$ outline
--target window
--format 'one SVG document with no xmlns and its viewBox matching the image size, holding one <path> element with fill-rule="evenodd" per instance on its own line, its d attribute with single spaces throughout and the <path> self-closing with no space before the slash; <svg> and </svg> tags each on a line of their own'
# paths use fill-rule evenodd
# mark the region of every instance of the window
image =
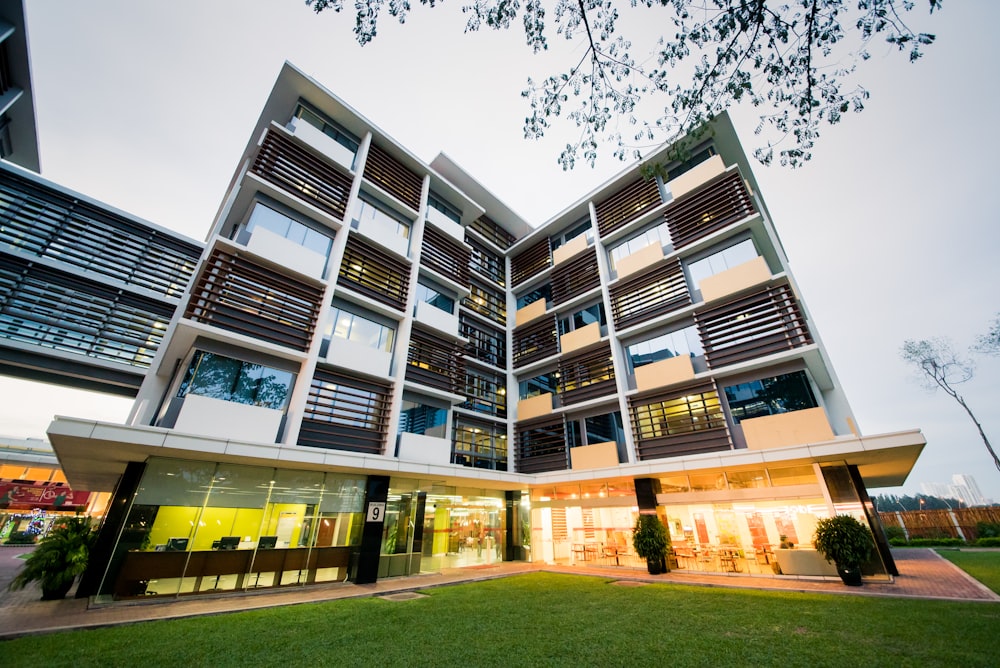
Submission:
<svg viewBox="0 0 1000 668">
<path fill-rule="evenodd" d="M 255 229 L 259 228 L 264 229 L 323 256 L 328 257 L 332 244 L 333 232 L 323 233 L 271 207 L 256 201 L 247 222 L 236 231 L 234 238 L 238 243 L 247 244 Z"/>
<path fill-rule="evenodd" d="M 689 264 L 688 269 L 692 284 L 696 287 L 704 279 L 756 258 L 758 255 L 752 240 L 748 238 L 736 244 Z"/>
<path fill-rule="evenodd" d="M 557 378 L 558 372 L 551 374 L 544 374 L 520 381 L 519 384 L 519 398 L 521 400 L 547 393 L 556 393 Z"/>
<path fill-rule="evenodd" d="M 507 471 L 507 437 L 504 425 L 465 419 L 456 417 L 454 429 L 452 463 L 460 465 L 502 471 Z"/>
<path fill-rule="evenodd" d="M 470 286 L 470 295 L 461 302 L 463 306 L 501 325 L 506 325 L 506 303 L 503 295 L 473 283 Z"/>
<path fill-rule="evenodd" d="M 622 445 L 625 441 L 621 412 L 615 411 L 611 413 L 581 418 L 567 419 L 567 440 L 571 448 L 575 447 L 607 442 L 614 442 Z"/>
<path fill-rule="evenodd" d="M 486 326 L 471 318 L 464 313 L 460 313 L 460 335 L 469 340 L 468 354 L 476 359 L 498 367 L 506 367 L 506 337 L 505 332 Z"/>
<path fill-rule="evenodd" d="M 633 370 L 641 366 L 677 356 L 687 356 L 694 358 L 702 356 L 703 351 L 698 330 L 692 325 L 685 328 L 666 333 L 644 341 L 640 341 L 626 347 L 626 353 L 631 362 Z"/>
<path fill-rule="evenodd" d="M 432 192 L 428 196 L 428 217 L 432 217 L 431 208 L 441 213 L 450 220 L 461 225 L 461 212 L 456 208 L 447 202 L 440 196 Z"/>
<path fill-rule="evenodd" d="M 356 153 L 359 147 L 359 143 L 357 139 L 336 123 L 310 108 L 299 102 L 293 116 L 294 118 L 303 120 L 319 130 L 346 148 L 353 153 Z"/>
<path fill-rule="evenodd" d="M 178 398 L 189 394 L 284 411 L 294 381 L 295 373 L 204 351 L 196 351 L 178 391 Z"/>
<path fill-rule="evenodd" d="M 713 391 L 707 391 L 633 407 L 637 437 L 644 440 L 694 432 L 700 430 L 722 428 L 726 425 L 718 394 Z"/>
<path fill-rule="evenodd" d="M 376 321 L 373 317 L 366 317 L 341 306 L 333 306 L 320 351 L 320 357 L 327 357 L 333 339 L 339 339 L 351 341 L 373 349 L 391 353 L 393 345 L 395 331 L 393 327 Z"/>
<path fill-rule="evenodd" d="M 545 284 L 541 286 L 521 295 L 517 299 L 517 308 L 519 309 L 540 300 L 547 302 L 551 302 L 551 288 L 549 284 Z"/>
<path fill-rule="evenodd" d="M 417 282 L 416 291 L 416 297 L 418 302 L 426 302 L 437 308 L 450 314 L 454 313 L 455 301 L 454 299 L 444 294 L 436 288 L 432 287 L 422 280 Z"/>
<path fill-rule="evenodd" d="M 613 247 L 609 251 L 610 267 L 614 269 L 618 261 L 635 253 L 645 247 L 655 243 L 664 248 L 668 247 L 671 243 L 667 224 L 665 222 L 646 230 Z"/>
<path fill-rule="evenodd" d="M 713 156 L 717 154 L 716 148 L 710 144 L 704 148 L 693 151 L 690 158 L 683 162 L 674 165 L 669 168 L 668 173 L 667 181 L 673 180 L 684 173 Z"/>
<path fill-rule="evenodd" d="M 505 287 L 506 283 L 505 276 L 505 261 L 503 257 L 487 249 L 483 245 L 466 235 L 466 244 L 471 247 L 470 260 L 470 269 L 491 280 L 501 287 Z"/>
<path fill-rule="evenodd" d="M 592 226 L 589 215 L 573 225 L 561 234 L 550 237 L 550 249 L 554 250 L 573 239 L 581 235 L 585 235 L 588 243 L 593 239 Z"/>
<path fill-rule="evenodd" d="M 506 407 L 506 380 L 504 375 L 467 368 L 465 390 L 466 401 L 461 406 L 470 410 L 503 418 L 507 416 Z"/>
<path fill-rule="evenodd" d="M 404 397 L 398 428 L 398 433 L 410 433 L 440 438 L 444 438 L 446 434 L 449 410 L 429 403 L 422 397 Z"/>
<path fill-rule="evenodd" d="M 817 402 L 811 389 L 809 381 L 804 371 L 798 371 L 782 375 L 730 386 L 724 388 L 734 422 L 739 423 L 741 420 L 817 407 Z"/>
<path fill-rule="evenodd" d="M 603 303 L 599 302 L 568 315 L 560 318 L 558 324 L 560 336 L 568 332 L 580 329 L 589 325 L 596 323 L 602 328 L 606 325 L 606 321 Z"/>
<path fill-rule="evenodd" d="M 360 225 L 367 223 L 374 225 L 378 229 L 384 230 L 391 234 L 404 238 L 409 238 L 411 223 L 377 202 L 377 200 L 366 193 L 362 192 L 357 199 L 352 216 L 352 227 L 357 230 Z"/>
</svg>

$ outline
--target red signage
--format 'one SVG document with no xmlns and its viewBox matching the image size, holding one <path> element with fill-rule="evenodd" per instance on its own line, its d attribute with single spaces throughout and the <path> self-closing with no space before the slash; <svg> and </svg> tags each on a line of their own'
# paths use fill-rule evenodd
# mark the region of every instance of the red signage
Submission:
<svg viewBox="0 0 1000 668">
<path fill-rule="evenodd" d="M 75 491 L 66 486 L 60 486 L 40 484 L 27 484 L 8 482 L 0 482 L 0 508 L 13 509 L 22 509 L 43 508 L 57 510 L 63 508 L 68 510 L 77 507 L 86 505 L 91 493 L 87 491 Z"/>
</svg>

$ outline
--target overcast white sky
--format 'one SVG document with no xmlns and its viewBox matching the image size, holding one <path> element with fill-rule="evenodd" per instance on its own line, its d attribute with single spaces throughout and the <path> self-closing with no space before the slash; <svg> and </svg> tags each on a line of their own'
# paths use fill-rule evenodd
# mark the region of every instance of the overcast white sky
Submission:
<svg viewBox="0 0 1000 668">
<path fill-rule="evenodd" d="M 540 224 L 624 167 L 612 160 L 564 173 L 555 162 L 560 148 L 574 132 L 557 132 L 539 143 L 522 140 L 521 124 L 528 112 L 519 95 L 526 78 L 550 74 L 550 62 L 568 55 L 560 38 L 544 59 L 531 57 L 520 33 L 464 35 L 459 1 L 431 10 L 418 6 L 404 27 L 386 23 L 374 43 L 362 49 L 353 42 L 351 17 L 314 14 L 298 0 L 253 0 L 144 2 L 94 0 L 84 3 L 29 3 L 27 12 L 44 177 L 163 226 L 202 240 L 283 60 L 295 63 L 427 162 L 443 150 L 533 224 Z M 753 167 L 807 304 L 864 433 L 921 428 L 929 443 L 903 491 L 914 492 L 920 482 L 946 482 L 955 473 L 974 474 L 984 494 L 1000 500 L 1000 478 L 970 421 L 950 398 L 922 390 L 897 355 L 903 339 L 948 335 L 964 348 L 1000 309 L 1000 234 L 994 159 L 1000 152 L 1000 134 L 992 126 L 1000 116 L 1000 62 L 993 50 L 993 31 L 1000 20 L 1000 4 L 990 0 L 951 2 L 928 20 L 923 1 L 909 19 L 920 29 L 937 33 L 938 41 L 916 65 L 877 47 L 863 77 L 873 96 L 866 111 L 825 132 L 810 163 L 803 169 Z M 0 377 L 0 435 L 41 438 L 53 414 L 123 421 L 132 402 Z M 1000 447 L 1000 359 L 983 360 L 975 380 L 962 387 L 967 399 Z M 731 112 L 748 152 L 754 145 L 752 108 Z M 669 26 L 654 12 L 636 22 L 650 35 Z"/>
</svg>

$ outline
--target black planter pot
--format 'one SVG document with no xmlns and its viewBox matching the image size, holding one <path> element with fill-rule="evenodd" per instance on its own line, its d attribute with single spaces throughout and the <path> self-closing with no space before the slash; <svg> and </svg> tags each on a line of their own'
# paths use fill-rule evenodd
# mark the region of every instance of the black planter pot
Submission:
<svg viewBox="0 0 1000 668">
<path fill-rule="evenodd" d="M 55 587 L 48 587 L 42 586 L 42 595 L 41 600 L 57 600 L 64 599 L 69 591 L 73 584 L 73 579 L 70 579 L 69 581 L 62 585 Z"/>
<path fill-rule="evenodd" d="M 844 584 L 850 586 L 862 586 L 862 576 L 860 568 L 848 569 L 838 567 L 837 571 Z"/>
<path fill-rule="evenodd" d="M 662 565 L 662 560 L 654 558 L 647 558 L 647 570 L 650 575 L 657 575 L 663 572 Z"/>
</svg>

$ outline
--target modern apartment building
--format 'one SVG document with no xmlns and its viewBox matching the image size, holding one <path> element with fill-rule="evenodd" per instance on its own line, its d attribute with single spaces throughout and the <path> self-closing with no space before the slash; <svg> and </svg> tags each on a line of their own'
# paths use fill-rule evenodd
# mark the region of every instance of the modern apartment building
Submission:
<svg viewBox="0 0 1000 668">
<path fill-rule="evenodd" d="M 680 156 L 667 145 L 646 160 L 660 175 L 646 177 L 636 164 L 535 228 L 444 154 L 426 164 L 322 86 L 287 63 L 277 79 L 208 234 L 206 247 L 166 329 L 125 426 L 59 416 L 48 433 L 69 481 L 85 489 L 114 491 L 91 567 L 79 593 L 118 597 L 163 596 L 352 579 L 357 582 L 427 570 L 513 560 L 639 566 L 628 539 L 639 512 L 657 512 L 669 528 L 679 567 L 734 572 L 832 574 L 808 546 L 817 519 L 847 511 L 878 525 L 865 487 L 902 484 L 925 443 L 918 431 L 862 436 L 791 275 L 783 249 L 728 117 L 722 114 L 700 139 L 687 138 Z M 885 578 L 896 569 L 884 548 L 868 574 Z M 782 542 L 799 545 L 793 556 L 777 548 Z"/>
</svg>

